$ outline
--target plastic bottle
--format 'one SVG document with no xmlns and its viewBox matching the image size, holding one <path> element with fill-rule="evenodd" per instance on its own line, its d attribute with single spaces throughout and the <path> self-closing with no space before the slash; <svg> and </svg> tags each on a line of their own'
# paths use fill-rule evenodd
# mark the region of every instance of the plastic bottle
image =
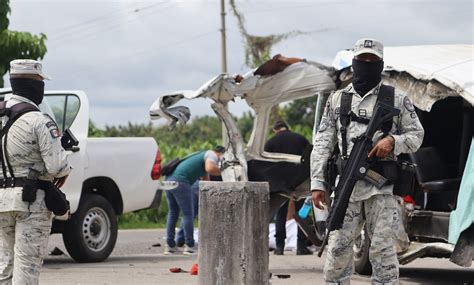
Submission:
<svg viewBox="0 0 474 285">
<path fill-rule="evenodd" d="M 311 197 L 307 197 L 303 205 L 300 209 L 298 213 L 299 217 L 303 219 L 306 219 L 312 207 L 312 201 Z"/>
</svg>

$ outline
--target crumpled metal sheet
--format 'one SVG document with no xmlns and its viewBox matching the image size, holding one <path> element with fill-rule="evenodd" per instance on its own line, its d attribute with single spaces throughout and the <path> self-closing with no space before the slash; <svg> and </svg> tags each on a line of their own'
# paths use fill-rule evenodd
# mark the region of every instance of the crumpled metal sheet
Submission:
<svg viewBox="0 0 474 285">
<path fill-rule="evenodd" d="M 213 109 L 224 122 L 227 129 L 229 145 L 223 161 L 224 168 L 223 173 L 224 181 L 247 181 L 247 160 L 249 156 L 265 160 L 271 160 L 271 158 L 265 158 L 261 156 L 266 132 L 260 132 L 268 127 L 268 113 L 271 107 L 282 102 L 313 96 L 318 93 L 327 93 L 336 88 L 336 73 L 334 68 L 311 62 L 298 62 L 290 65 L 282 71 L 268 76 L 253 75 L 254 69 L 245 75 L 243 80 L 237 82 L 229 74 L 219 74 L 204 84 L 197 90 L 185 90 L 162 95 L 152 105 L 149 113 L 152 120 L 163 118 L 167 120 L 169 125 L 173 126 L 177 123 L 186 123 L 190 117 L 190 109 L 184 106 L 176 106 L 183 99 L 208 98 L 214 101 Z M 243 98 L 256 112 L 256 127 L 248 145 L 249 147 L 245 154 L 244 150 L 244 144 L 234 119 L 225 107 L 227 103 L 237 97 Z M 292 156 L 274 158 L 275 161 L 287 160 L 297 162 L 300 158 Z"/>
</svg>

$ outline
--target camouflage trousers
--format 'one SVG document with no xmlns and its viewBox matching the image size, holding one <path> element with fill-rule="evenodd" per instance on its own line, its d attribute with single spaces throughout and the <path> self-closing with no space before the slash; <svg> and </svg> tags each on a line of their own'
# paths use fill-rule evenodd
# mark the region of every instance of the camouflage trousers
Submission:
<svg viewBox="0 0 474 285">
<path fill-rule="evenodd" d="M 52 216 L 51 212 L 34 212 L 10 211 L 8 212 L 0 212 L 0 284 L 18 284 L 25 285 L 38 284 L 39 275 L 43 260 L 47 250 L 47 245 L 50 233 L 52 220 Z"/>
<path fill-rule="evenodd" d="M 364 219 L 367 226 L 366 228 L 371 241 L 369 252 L 369 258 L 373 268 L 372 279 L 372 284 L 382 284 L 386 285 L 399 284 L 398 280 L 399 276 L 398 261 L 394 243 L 394 223 L 400 220 L 397 201 L 393 195 L 383 194 L 371 196 L 369 199 L 355 202 L 350 202 L 345 216 L 342 229 L 332 232 L 329 237 L 328 246 L 328 251 L 324 269 L 324 278 L 328 284 L 350 284 L 350 278 L 353 272 L 353 248 L 354 242 L 360 233 L 364 225 Z"/>
</svg>

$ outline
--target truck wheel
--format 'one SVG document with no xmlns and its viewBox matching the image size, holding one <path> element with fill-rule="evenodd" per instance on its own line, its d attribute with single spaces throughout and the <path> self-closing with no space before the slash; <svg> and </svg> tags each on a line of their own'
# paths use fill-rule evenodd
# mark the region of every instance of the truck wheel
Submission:
<svg viewBox="0 0 474 285">
<path fill-rule="evenodd" d="M 354 264 L 355 270 L 358 274 L 365 275 L 372 275 L 372 269 L 369 257 L 370 240 L 366 233 L 367 233 L 365 225 L 364 228 L 361 232 L 360 236 L 355 240 L 354 247 Z"/>
<path fill-rule="evenodd" d="M 116 214 L 110 203 L 104 197 L 94 194 L 84 194 L 78 209 L 66 224 L 63 234 L 63 240 L 66 248 L 71 257 L 78 262 L 99 262 L 105 260 L 111 253 L 116 243 L 118 228 Z"/>
</svg>

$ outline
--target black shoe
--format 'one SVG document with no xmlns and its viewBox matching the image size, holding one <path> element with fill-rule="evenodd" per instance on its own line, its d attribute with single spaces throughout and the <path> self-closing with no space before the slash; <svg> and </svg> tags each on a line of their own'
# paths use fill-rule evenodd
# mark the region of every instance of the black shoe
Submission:
<svg viewBox="0 0 474 285">
<path fill-rule="evenodd" d="M 282 247 L 278 247 L 274 249 L 274 255 L 284 255 L 284 248 Z"/>
<path fill-rule="evenodd" d="M 296 255 L 311 255 L 314 253 L 306 247 L 302 247 L 304 248 L 298 248 L 297 251 Z"/>
</svg>

